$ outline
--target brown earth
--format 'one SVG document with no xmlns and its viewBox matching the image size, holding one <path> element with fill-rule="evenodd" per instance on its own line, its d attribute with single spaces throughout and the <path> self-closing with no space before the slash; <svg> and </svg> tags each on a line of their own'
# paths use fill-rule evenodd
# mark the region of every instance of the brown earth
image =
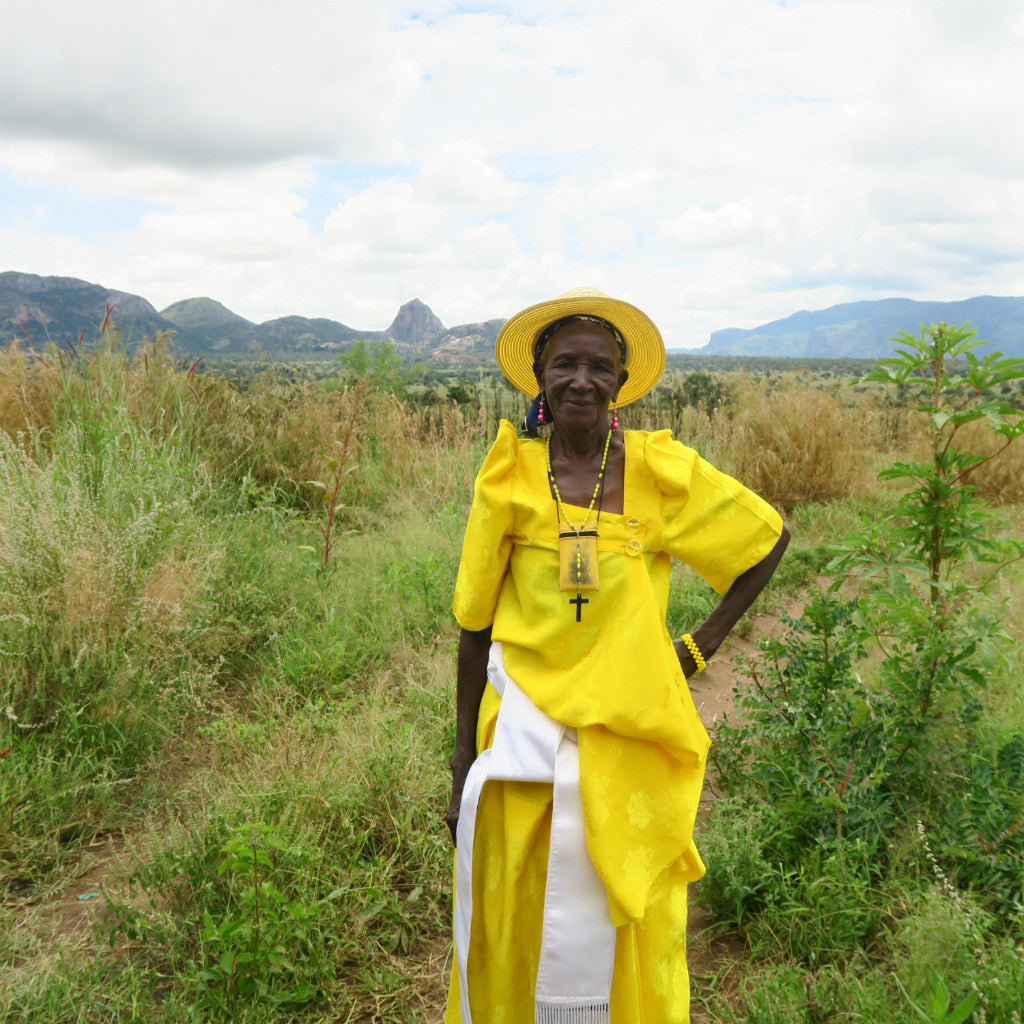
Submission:
<svg viewBox="0 0 1024 1024">
<path fill-rule="evenodd" d="M 6 908 L 22 910 L 30 931 L 49 947 L 74 948 L 90 942 L 94 923 L 102 918 L 107 908 L 106 893 L 121 888 L 128 870 L 121 855 L 121 841 L 101 836 L 84 848 L 72 874 L 50 890 L 3 901 Z"/>
</svg>

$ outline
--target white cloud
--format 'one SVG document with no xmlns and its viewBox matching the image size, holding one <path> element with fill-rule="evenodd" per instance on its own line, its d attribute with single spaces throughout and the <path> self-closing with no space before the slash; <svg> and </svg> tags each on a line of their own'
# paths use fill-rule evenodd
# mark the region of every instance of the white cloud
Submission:
<svg viewBox="0 0 1024 1024">
<path fill-rule="evenodd" d="M 628 219 L 615 217 L 600 217 L 586 220 L 579 225 L 578 242 L 581 253 L 585 258 L 615 263 L 633 257 L 636 251 L 636 236 L 634 228 Z"/>
<path fill-rule="evenodd" d="M 475 139 L 447 144 L 425 155 L 419 175 L 419 182 L 424 193 L 439 202 L 482 206 L 488 209 L 501 209 L 511 204 L 522 192 L 521 186 L 508 180 L 502 172 L 488 161 L 486 150 Z"/>
<path fill-rule="evenodd" d="M 457 250 L 463 261 L 475 270 L 488 269 L 499 271 L 519 255 L 518 241 L 507 224 L 491 219 L 484 223 L 467 228 L 463 233 L 457 246 Z"/>
<path fill-rule="evenodd" d="M 751 211 L 742 203 L 733 201 L 714 209 L 703 209 L 691 206 L 684 214 L 666 219 L 660 226 L 659 240 L 697 248 L 732 246 L 753 241 L 756 234 L 757 224 Z"/>
<path fill-rule="evenodd" d="M 110 0 L 90 5 L 15 1 L 0 42 L 0 190 L 0 242 L 14 269 L 75 275 L 141 293 L 160 306 L 189 295 L 210 294 L 254 320 L 289 313 L 329 316 L 366 329 L 387 326 L 399 304 L 416 294 L 450 324 L 496 316 L 578 284 L 595 284 L 647 307 L 672 343 L 697 345 L 715 328 L 754 324 L 819 304 L 892 294 L 951 299 L 982 292 L 1023 294 L 1024 140 L 1017 130 L 1024 23 L 1021 5 L 951 0 L 721 0 L 713 4 L 690 0 L 527 0 L 502 3 L 306 0 L 285 7 L 260 0 Z"/>
<path fill-rule="evenodd" d="M 66 0 L 53 4 L 15 3 L 5 14 L 0 56 L 1 129 L 27 137 L 78 139 L 133 157 L 191 165 L 230 164 L 285 157 L 297 153 L 324 155 L 343 152 L 366 157 L 394 150 L 393 127 L 401 102 L 415 86 L 415 74 L 399 49 L 386 45 L 386 7 L 352 0 L 296 0 L 292 4 L 230 0 L 159 0 L 147 3 L 125 0 L 80 4 Z"/>
<path fill-rule="evenodd" d="M 364 191 L 344 201 L 327 217 L 323 230 L 323 241 L 330 246 L 359 246 L 371 251 L 390 253 L 418 253 L 430 247 L 442 222 L 442 213 L 437 207 L 421 199 L 410 183 L 393 178 L 372 185 Z"/>
<path fill-rule="evenodd" d="M 172 211 L 147 213 L 141 218 L 137 235 L 137 245 L 148 251 L 200 251 L 210 260 L 271 260 L 288 255 L 309 242 L 311 235 L 308 224 L 296 215 L 303 204 L 295 195 L 274 195 L 275 203 L 251 203 L 236 194 L 226 196 L 224 205 L 217 205 L 215 194 L 206 194 L 197 202 L 177 207 Z"/>
</svg>

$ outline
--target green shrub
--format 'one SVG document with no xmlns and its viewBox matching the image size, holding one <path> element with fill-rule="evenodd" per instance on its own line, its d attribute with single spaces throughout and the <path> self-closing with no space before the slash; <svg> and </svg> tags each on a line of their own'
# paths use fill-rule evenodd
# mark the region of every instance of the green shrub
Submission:
<svg viewBox="0 0 1024 1024">
<path fill-rule="evenodd" d="M 126 890 L 108 896 L 112 914 L 103 927 L 110 941 L 131 943 L 134 959 L 170 981 L 176 998 L 207 1021 L 232 1021 L 245 1010 L 251 1021 L 316 1018 L 341 1007 L 360 1019 L 366 1005 L 388 1006 L 397 1014 L 417 998 L 396 966 L 401 959 L 419 954 L 425 940 L 447 924 L 450 912 L 450 851 L 435 812 L 445 797 L 441 766 L 447 715 L 442 691 L 410 680 L 379 684 L 354 705 L 322 698 L 279 717 L 270 703 L 257 720 L 226 719 L 203 728 L 203 736 L 216 752 L 206 786 L 182 796 L 171 822 L 138 848 L 137 863 Z"/>
<path fill-rule="evenodd" d="M 734 821 L 713 827 L 732 831 L 740 866 L 712 868 L 712 908 L 756 936 L 774 935 L 803 963 L 811 966 L 866 943 L 891 916 L 870 894 L 896 869 L 894 854 L 906 845 L 907 824 L 920 819 L 932 840 L 926 857 L 957 886 L 970 888 L 981 905 L 1007 922 L 1020 918 L 1024 889 L 1024 735 L 1005 735 L 994 745 L 984 711 L 984 689 L 1008 639 L 1001 627 L 1003 603 L 984 594 L 984 586 L 1024 553 L 1020 542 L 997 543 L 985 530 L 989 519 L 968 482 L 983 458 L 960 450 L 954 442 L 960 427 L 984 418 L 1009 444 L 1024 431 L 1024 415 L 987 395 L 994 382 L 1024 376 L 1024 361 L 973 358 L 973 333 L 943 325 L 900 339 L 906 348 L 865 379 L 890 382 L 916 397 L 918 415 L 925 415 L 932 433 L 927 460 L 893 465 L 881 476 L 907 485 L 892 515 L 870 525 L 841 549 L 831 568 L 856 574 L 863 597 L 816 594 L 780 638 L 768 640 L 736 698 L 741 725 L 720 726 L 711 752 L 719 784 L 733 799 L 724 812 Z M 964 357 L 970 369 L 961 382 L 949 381 L 949 362 Z M 747 830 L 753 822 L 760 829 L 754 846 Z M 735 856 L 724 842 L 719 856 Z"/>
<path fill-rule="evenodd" d="M 772 847 L 778 834 L 786 831 L 779 815 L 769 805 L 747 801 L 739 796 L 717 798 L 712 806 L 707 820 L 698 830 L 698 841 L 707 870 L 699 882 L 697 891 L 700 903 L 720 922 L 742 926 L 748 916 L 774 903 L 777 893 L 779 864 L 772 855 Z"/>
</svg>

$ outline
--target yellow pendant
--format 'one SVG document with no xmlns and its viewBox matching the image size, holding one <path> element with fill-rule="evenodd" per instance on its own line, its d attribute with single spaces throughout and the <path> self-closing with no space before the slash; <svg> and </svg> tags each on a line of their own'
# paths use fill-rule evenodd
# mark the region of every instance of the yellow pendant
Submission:
<svg viewBox="0 0 1024 1024">
<path fill-rule="evenodd" d="M 559 585 L 561 591 L 596 591 L 600 590 L 598 568 L 597 531 L 593 530 L 578 533 L 574 531 L 559 533 Z"/>
</svg>

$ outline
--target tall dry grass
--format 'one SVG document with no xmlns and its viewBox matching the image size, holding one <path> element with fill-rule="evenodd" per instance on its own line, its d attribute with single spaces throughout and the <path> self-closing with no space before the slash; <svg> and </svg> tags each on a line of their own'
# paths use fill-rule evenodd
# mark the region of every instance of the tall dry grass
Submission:
<svg viewBox="0 0 1024 1024">
<path fill-rule="evenodd" d="M 185 388 L 170 366 L 146 365 L 148 351 L 132 364 L 114 346 L 106 346 L 78 362 L 54 351 L 32 361 L 13 348 L 0 364 L 0 389 L 14 400 L 3 407 L 5 428 L 0 433 L 0 692 L 23 728 L 49 719 L 58 708 L 91 708 L 86 720 L 102 703 L 97 692 L 124 703 L 147 670 L 147 650 L 167 655 L 166 640 L 176 633 L 185 594 L 202 588 L 203 575 L 185 549 L 196 540 L 195 507 L 213 494 L 211 479 L 187 438 L 192 425 L 173 402 Z M 127 646 L 135 653 L 131 659 L 120 656 Z"/>
<path fill-rule="evenodd" d="M 163 340 L 145 343 L 130 357 L 112 334 L 97 347 L 71 356 L 54 348 L 43 354 L 27 353 L 13 344 L 0 357 L 0 429 L 11 438 L 31 439 L 38 451 L 62 445 L 67 423 L 80 423 L 93 441 L 119 441 L 126 450 L 135 442 L 173 446 L 193 454 L 217 486 L 259 491 L 262 498 L 316 508 L 342 442 L 348 436 L 352 463 L 365 462 L 360 481 L 352 480 L 347 495 L 355 504 L 362 500 L 379 501 L 396 479 L 432 492 L 436 484 L 443 492 L 455 485 L 451 470 L 439 466 L 438 452 L 454 453 L 456 463 L 495 428 L 498 417 L 514 412 L 485 402 L 463 409 L 449 401 L 421 407 L 359 384 L 332 389 L 289 367 L 271 365 L 255 373 L 240 386 L 180 365 Z"/>
<path fill-rule="evenodd" d="M 656 393 L 626 411 L 629 424 L 649 429 L 670 428 L 676 438 L 697 449 L 704 457 L 743 482 L 782 510 L 790 510 L 802 503 L 864 496 L 876 488 L 874 469 L 891 443 L 892 424 L 879 402 L 870 395 L 812 385 L 798 379 L 782 380 L 732 374 L 724 391 L 727 398 L 719 408 L 711 412 L 669 401 Z"/>
<path fill-rule="evenodd" d="M 185 550 L 184 532 L 176 545 L 170 536 L 194 524 L 186 497 L 142 495 L 112 506 L 89 491 L 87 475 L 67 470 L 89 458 L 73 437 L 67 439 L 63 460 L 40 465 L 0 433 L 0 672 L 4 678 L 0 693 L 24 724 L 45 720 L 59 703 L 91 699 L 97 672 L 115 692 L 123 679 L 146 669 L 144 650 L 157 649 L 167 655 L 167 639 L 176 633 L 186 595 L 201 589 L 204 573 Z M 111 655 L 128 644 L 136 650 L 135 665 Z"/>
<path fill-rule="evenodd" d="M 745 388 L 737 403 L 737 411 L 729 424 L 727 446 L 735 476 L 784 511 L 803 503 L 862 497 L 874 488 L 875 459 L 881 439 L 877 408 L 871 402 L 795 384 L 767 390 L 757 386 Z"/>
<path fill-rule="evenodd" d="M 1024 500 L 1024 441 L 1020 438 L 1008 443 L 1005 438 L 993 432 L 987 420 L 980 419 L 968 423 L 957 432 L 956 444 L 965 450 L 988 459 L 971 473 L 970 481 L 985 500 L 994 504 L 1014 504 Z"/>
</svg>

